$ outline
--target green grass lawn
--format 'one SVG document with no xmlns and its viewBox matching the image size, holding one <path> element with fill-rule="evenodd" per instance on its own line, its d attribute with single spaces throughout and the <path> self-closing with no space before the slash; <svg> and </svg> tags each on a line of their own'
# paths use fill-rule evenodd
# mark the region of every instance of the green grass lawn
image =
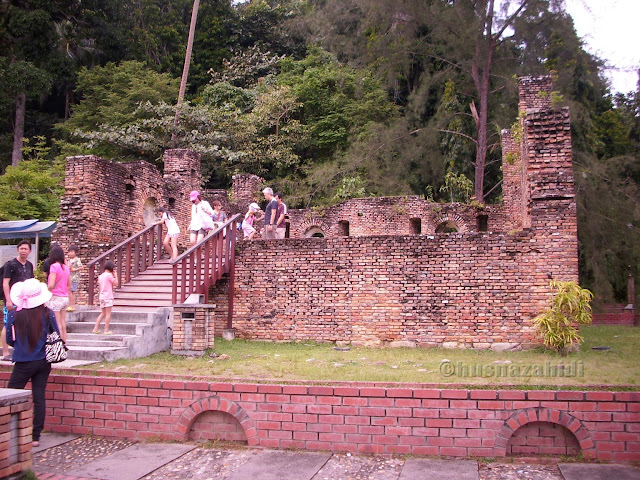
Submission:
<svg viewBox="0 0 640 480">
<path fill-rule="evenodd" d="M 638 385 L 640 377 L 640 328 L 612 326 L 591 326 L 580 329 L 585 340 L 579 351 L 564 357 L 541 348 L 535 350 L 499 353 L 490 351 L 408 348 L 361 348 L 349 347 L 349 351 L 341 351 L 333 344 L 308 342 L 292 343 L 253 342 L 240 340 L 229 342 L 217 338 L 215 349 L 200 357 L 183 357 L 162 353 L 145 358 L 90 365 L 84 368 L 91 370 L 116 370 L 122 373 L 169 373 L 187 378 L 206 376 L 264 381 L 357 381 L 484 385 L 555 386 Z M 601 346 L 608 346 L 611 350 L 592 350 Z"/>
</svg>

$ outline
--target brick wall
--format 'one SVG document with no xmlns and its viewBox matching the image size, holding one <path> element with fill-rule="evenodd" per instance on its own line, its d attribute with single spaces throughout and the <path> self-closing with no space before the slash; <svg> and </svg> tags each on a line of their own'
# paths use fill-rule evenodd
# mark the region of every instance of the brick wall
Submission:
<svg viewBox="0 0 640 480">
<path fill-rule="evenodd" d="M 525 232 L 510 234 L 438 234 L 431 236 L 398 236 L 317 238 L 243 242 L 237 248 L 233 323 L 239 336 L 250 339 L 339 341 L 367 344 L 407 342 L 428 346 L 457 346 L 478 348 L 527 346 L 538 342 L 530 320 L 546 306 L 550 294 L 549 279 L 577 280 L 577 260 L 565 254 L 566 243 L 573 244 L 559 233 L 554 237 Z M 213 303 L 224 300 L 222 290 Z"/>
<path fill-rule="evenodd" d="M 0 478 L 5 478 L 24 471 L 30 468 L 32 463 L 32 455 L 31 451 L 33 419 L 33 404 L 30 398 L 30 392 L 20 390 L 8 389 L 0 391 Z M 10 374 L 0 380 L 0 385 L 5 386 Z"/>
<path fill-rule="evenodd" d="M 331 207 L 323 209 L 293 209 L 289 210 L 290 222 L 290 237 L 295 238 L 307 237 L 316 232 L 321 231 L 325 237 L 352 236 L 434 234 L 442 225 L 453 224 L 459 232 L 478 232 L 478 216 L 488 216 L 487 231 L 505 232 L 506 217 L 501 206 L 488 205 L 481 209 L 462 204 L 438 204 L 430 202 L 419 196 L 405 196 L 403 197 L 378 197 L 351 199 Z"/>
<path fill-rule="evenodd" d="M 640 315 L 637 314 L 635 309 L 627 309 L 627 304 L 608 304 L 600 307 L 601 311 L 593 313 L 592 324 L 597 325 L 624 325 L 631 326 L 640 324 Z"/>
<path fill-rule="evenodd" d="M 361 453 L 499 457 L 524 451 L 528 454 L 554 454 L 557 450 L 547 450 L 552 444 L 572 455 L 578 445 L 583 456 L 603 461 L 640 462 L 640 392 L 533 390 L 443 388 L 429 385 L 354 383 L 319 384 L 309 383 L 285 384 L 199 378 L 186 380 L 164 375 L 146 375 L 142 378 L 126 378 L 115 372 L 102 372 L 102 377 L 78 369 L 51 374 L 47 390 L 47 431 L 134 439 L 157 438 L 180 441 L 228 435 L 249 445 L 271 448 L 357 452 Z M 4 367 L 0 372 L 0 385 L 6 384 L 10 372 Z M 535 430 L 554 440 L 533 441 Z M 216 432 L 217 423 L 224 426 Z"/>
</svg>

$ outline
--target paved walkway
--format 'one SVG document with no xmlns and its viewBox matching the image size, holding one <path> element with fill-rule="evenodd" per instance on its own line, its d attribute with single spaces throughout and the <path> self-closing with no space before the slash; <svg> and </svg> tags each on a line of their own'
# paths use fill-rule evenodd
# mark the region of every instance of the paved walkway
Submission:
<svg viewBox="0 0 640 480">
<path fill-rule="evenodd" d="M 407 457 L 366 456 L 320 452 L 286 451 L 242 448 L 231 449 L 185 443 L 139 443 L 131 441 L 44 433 L 39 447 L 34 448 L 33 469 L 41 480 L 305 480 L 640 480 L 640 470 L 630 466 L 575 463 L 546 464 L 515 462 L 480 462 L 462 459 L 448 460 Z"/>
</svg>

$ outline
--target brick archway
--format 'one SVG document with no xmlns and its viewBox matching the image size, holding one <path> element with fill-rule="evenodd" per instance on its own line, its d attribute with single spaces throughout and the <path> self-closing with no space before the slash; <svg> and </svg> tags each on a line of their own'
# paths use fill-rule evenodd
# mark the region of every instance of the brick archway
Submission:
<svg viewBox="0 0 640 480">
<path fill-rule="evenodd" d="M 449 223 L 454 224 L 459 232 L 463 233 L 467 233 L 471 231 L 468 224 L 461 216 L 456 213 L 450 212 L 444 213 L 436 213 L 431 215 L 427 220 L 427 227 L 429 231 L 428 233 L 435 233 L 440 225 Z"/>
<path fill-rule="evenodd" d="M 595 458 L 595 445 L 588 430 L 581 421 L 568 413 L 557 410 L 542 408 L 528 408 L 530 409 L 519 410 L 512 414 L 498 431 L 495 438 L 494 453 L 497 456 L 506 456 L 508 442 L 512 435 L 522 426 L 534 422 L 546 422 L 563 426 L 571 432 L 575 437 L 585 458 Z"/>
<path fill-rule="evenodd" d="M 236 403 L 226 399 L 214 395 L 209 397 L 203 398 L 190 405 L 180 416 L 177 423 L 177 432 L 181 441 L 187 441 L 192 426 L 196 418 L 202 413 L 209 411 L 219 411 L 224 412 L 232 416 L 236 419 L 243 429 L 249 446 L 257 446 L 259 442 L 257 429 L 253 421 L 248 415 L 245 410 Z"/>
<path fill-rule="evenodd" d="M 314 232 L 318 231 L 322 233 L 324 237 L 330 236 L 330 226 L 324 220 L 314 217 L 305 220 L 296 228 L 295 237 L 303 238 L 310 236 L 308 232 Z"/>
</svg>

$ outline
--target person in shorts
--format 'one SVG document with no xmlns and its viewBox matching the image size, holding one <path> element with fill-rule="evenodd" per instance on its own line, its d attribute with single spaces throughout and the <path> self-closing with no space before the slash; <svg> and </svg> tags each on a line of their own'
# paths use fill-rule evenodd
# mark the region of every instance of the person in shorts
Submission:
<svg viewBox="0 0 640 480">
<path fill-rule="evenodd" d="M 190 244 L 193 245 L 196 243 L 201 241 L 207 233 L 215 227 L 212 218 L 214 212 L 210 205 L 206 200 L 202 200 L 198 191 L 190 191 L 190 200 L 192 204 L 191 215 L 191 221 L 188 228 L 190 235 Z"/>
<path fill-rule="evenodd" d="M 96 334 L 100 334 L 100 324 L 103 318 L 105 322 L 104 331 L 104 335 L 111 335 L 112 333 L 109 328 L 114 297 L 114 288 L 118 288 L 118 281 L 115 269 L 115 264 L 111 261 L 107 261 L 104 267 L 103 273 L 99 275 L 98 279 L 99 293 L 99 301 L 101 312 L 96 321 L 96 323 L 92 333 Z"/>
<path fill-rule="evenodd" d="M 67 251 L 68 259 L 67 264 L 70 270 L 71 282 L 71 286 L 69 294 L 69 306 L 66 310 L 70 312 L 75 310 L 76 296 L 78 291 L 79 277 L 79 272 L 83 267 L 82 261 L 78 256 L 79 248 L 75 245 L 71 245 Z"/>
<path fill-rule="evenodd" d="M 65 255 L 61 246 L 52 243 L 49 256 L 50 264 L 49 274 L 47 278 L 47 284 L 52 296 L 47 305 L 54 313 L 59 327 L 62 341 L 66 342 L 67 336 L 66 320 L 67 308 L 69 305 L 69 293 L 71 286 L 70 270 L 65 261 Z"/>
</svg>

